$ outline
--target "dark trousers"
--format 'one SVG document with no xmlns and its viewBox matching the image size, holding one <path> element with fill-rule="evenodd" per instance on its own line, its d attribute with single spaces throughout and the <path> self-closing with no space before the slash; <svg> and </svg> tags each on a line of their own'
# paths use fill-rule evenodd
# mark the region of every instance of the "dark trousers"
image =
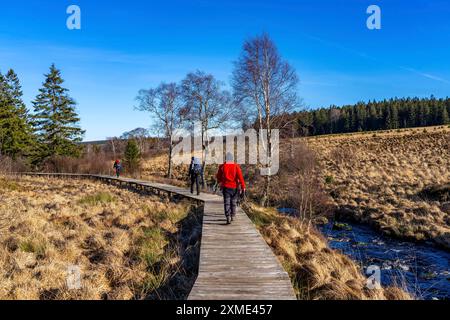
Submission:
<svg viewBox="0 0 450 320">
<path fill-rule="evenodd" d="M 234 216 L 236 215 L 236 211 L 238 196 L 238 189 L 227 188 L 223 188 L 224 206 L 225 216 L 228 217 Z"/>
<path fill-rule="evenodd" d="M 201 193 L 200 192 L 199 185 L 200 175 L 198 174 L 191 174 L 190 178 L 191 178 L 190 190 L 192 194 L 194 191 L 194 183 L 196 186 L 197 194 Z"/>
</svg>

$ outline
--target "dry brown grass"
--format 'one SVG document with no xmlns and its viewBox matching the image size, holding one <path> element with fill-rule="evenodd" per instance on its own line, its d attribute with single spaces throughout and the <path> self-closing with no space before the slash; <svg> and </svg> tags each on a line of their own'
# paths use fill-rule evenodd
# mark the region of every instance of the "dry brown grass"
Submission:
<svg viewBox="0 0 450 320">
<path fill-rule="evenodd" d="M 413 240 L 429 240 L 448 249 L 450 245 L 450 230 L 449 203 L 438 199 L 427 199 L 421 196 L 421 192 L 429 186 L 444 186 L 450 182 L 450 129 L 446 127 L 434 127 L 375 133 L 341 135 L 309 138 L 306 140 L 310 147 L 316 151 L 322 168 L 321 174 L 324 187 L 332 195 L 334 205 L 338 208 L 337 212 L 344 217 L 371 224 L 386 234 Z"/>
<path fill-rule="evenodd" d="M 189 183 L 188 172 L 189 164 L 175 165 L 173 167 L 173 176 L 171 180 L 166 178 L 168 163 L 168 158 L 167 154 L 161 154 L 159 155 L 154 155 L 143 160 L 142 163 L 141 178 L 146 180 L 163 183 L 167 183 L 173 185 L 183 187 L 188 187 Z M 214 185 L 215 177 L 218 167 L 218 165 L 207 165 L 205 172 L 205 178 L 208 185 L 210 186 Z"/>
<path fill-rule="evenodd" d="M 191 212 L 192 208 L 186 203 L 170 203 L 154 196 L 143 195 L 130 191 L 85 180 L 70 180 L 27 177 L 15 179 L 2 176 L 0 185 L 0 299 L 181 299 L 186 297 L 196 277 L 200 231 L 200 225 L 197 214 Z M 82 289 L 70 290 L 66 284 L 69 265 L 80 266 Z"/>
<path fill-rule="evenodd" d="M 142 163 L 142 174 L 146 176 L 165 177 L 167 173 L 168 163 L 168 156 L 164 153 L 165 154 L 155 155 L 145 159 Z M 173 179 L 182 181 L 187 180 L 188 172 L 188 165 L 173 165 Z"/>
<path fill-rule="evenodd" d="M 316 229 L 296 218 L 291 218 L 278 214 L 275 209 L 262 208 L 252 204 L 246 204 L 245 209 L 249 216 L 258 228 L 267 242 L 278 257 L 289 274 L 297 295 L 298 299 L 316 300 L 320 299 L 327 300 L 369 299 L 374 300 L 400 300 L 411 299 L 410 295 L 398 287 L 391 287 L 371 290 L 366 287 L 366 279 L 362 274 L 358 265 L 345 255 L 329 248 L 325 239 Z"/>
</svg>

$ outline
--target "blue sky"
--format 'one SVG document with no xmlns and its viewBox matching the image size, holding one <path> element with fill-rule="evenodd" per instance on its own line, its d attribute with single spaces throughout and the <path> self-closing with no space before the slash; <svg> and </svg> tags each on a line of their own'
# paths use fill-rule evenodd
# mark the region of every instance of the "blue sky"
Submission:
<svg viewBox="0 0 450 320">
<path fill-rule="evenodd" d="M 353 103 L 362 100 L 409 96 L 430 96 L 445 97 L 450 95 L 450 3 L 445 0 L 418 0 L 414 1 L 384 0 L 299 0 L 259 1 L 153 0 L 144 1 L 86 0 L 18 0 L 12 1 L 0 0 L 0 70 L 15 69 L 23 84 L 25 102 L 29 108 L 52 62 L 61 69 L 72 97 L 76 99 L 82 127 L 87 130 L 85 140 L 94 140 L 116 135 L 137 127 L 149 127 L 152 121 L 149 115 L 132 110 L 138 90 L 155 86 L 162 81 L 179 81 L 189 72 L 198 69 L 211 73 L 228 85 L 232 70 L 232 62 L 238 57 L 242 43 L 246 38 L 267 31 L 276 42 L 283 57 L 296 67 L 300 80 L 299 93 L 305 105 L 312 108 Z M 379 5 L 382 11 L 382 30 L 371 30 L 366 29 L 366 8 L 372 4 Z M 66 8 L 72 4 L 79 5 L 82 15 L 82 30 L 71 30 L 66 29 Z"/>
</svg>

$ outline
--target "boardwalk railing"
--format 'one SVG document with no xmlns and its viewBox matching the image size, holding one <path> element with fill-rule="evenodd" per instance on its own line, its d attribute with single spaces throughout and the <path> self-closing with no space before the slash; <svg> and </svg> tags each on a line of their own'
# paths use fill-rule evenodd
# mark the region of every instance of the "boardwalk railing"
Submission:
<svg viewBox="0 0 450 320">
<path fill-rule="evenodd" d="M 199 267 L 198 277 L 189 295 L 188 300 L 223 300 L 227 299 L 280 300 L 291 300 L 296 298 L 289 277 L 270 248 L 245 213 L 239 208 L 235 220 L 231 225 L 227 225 L 224 215 L 222 198 L 216 195 L 209 194 L 193 195 L 186 189 L 164 184 L 126 178 L 120 178 L 104 175 L 80 174 L 34 173 L 23 173 L 23 175 L 58 177 L 87 178 L 120 185 L 126 185 L 139 190 L 145 190 L 159 194 L 163 191 L 171 196 L 181 196 L 204 205 Z"/>
</svg>

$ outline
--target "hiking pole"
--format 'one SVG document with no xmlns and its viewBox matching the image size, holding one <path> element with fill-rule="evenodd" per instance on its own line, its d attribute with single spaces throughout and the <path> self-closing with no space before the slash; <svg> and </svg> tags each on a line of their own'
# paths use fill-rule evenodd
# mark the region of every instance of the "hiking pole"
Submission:
<svg viewBox="0 0 450 320">
<path fill-rule="evenodd" d="M 215 185 L 214 183 L 212 190 L 214 194 L 217 194 L 218 188 L 219 190 L 219 185 L 218 181 L 215 181 Z"/>
<path fill-rule="evenodd" d="M 245 202 L 246 198 L 246 193 L 243 191 L 241 191 L 238 197 L 237 202 L 237 206 L 240 207 L 242 203 L 243 204 Z"/>
</svg>

